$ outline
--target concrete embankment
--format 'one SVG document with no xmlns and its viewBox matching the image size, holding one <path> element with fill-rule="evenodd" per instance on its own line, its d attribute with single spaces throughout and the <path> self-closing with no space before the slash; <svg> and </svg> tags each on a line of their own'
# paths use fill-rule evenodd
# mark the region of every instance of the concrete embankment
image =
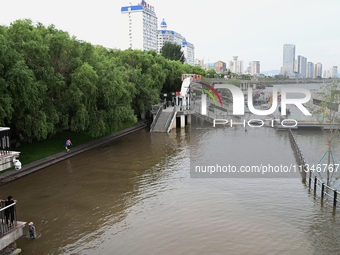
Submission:
<svg viewBox="0 0 340 255">
<path fill-rule="evenodd" d="M 16 170 L 14 169 L 0 174 L 0 186 L 32 173 L 42 169 L 56 163 L 74 156 L 94 148 L 101 146 L 124 136 L 132 133 L 139 130 L 146 128 L 150 121 L 146 120 L 146 121 L 139 122 L 139 124 L 133 127 L 120 131 L 113 135 L 106 136 L 96 140 L 74 147 L 67 153 L 64 151 L 42 159 L 22 166 L 21 170 Z"/>
</svg>

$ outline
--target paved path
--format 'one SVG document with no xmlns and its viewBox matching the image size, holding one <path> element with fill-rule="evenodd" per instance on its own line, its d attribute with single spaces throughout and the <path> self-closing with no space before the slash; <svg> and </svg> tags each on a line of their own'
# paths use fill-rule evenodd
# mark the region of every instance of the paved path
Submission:
<svg viewBox="0 0 340 255">
<path fill-rule="evenodd" d="M 143 129 L 147 126 L 150 121 L 146 120 L 148 121 L 143 121 L 139 122 L 137 126 L 132 127 L 125 130 L 120 131 L 113 135 L 106 136 L 96 140 L 74 147 L 67 153 L 64 151 L 42 159 L 22 166 L 21 170 L 17 170 L 13 169 L 0 174 L 0 186 L 17 179 L 49 166 L 56 163 L 74 156 L 86 151 L 103 145 L 114 140 L 139 130 Z M 20 160 L 20 156 L 18 159 Z"/>
</svg>

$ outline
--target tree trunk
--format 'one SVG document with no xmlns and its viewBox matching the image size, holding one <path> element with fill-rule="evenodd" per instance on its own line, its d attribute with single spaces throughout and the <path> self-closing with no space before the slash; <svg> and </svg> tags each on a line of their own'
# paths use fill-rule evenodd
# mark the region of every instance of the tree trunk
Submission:
<svg viewBox="0 0 340 255">
<path fill-rule="evenodd" d="M 327 166 L 327 185 L 330 186 L 330 168 L 329 170 L 330 164 L 330 160 L 331 160 L 330 156 L 331 154 L 330 147 L 329 145 L 328 151 Z"/>
</svg>

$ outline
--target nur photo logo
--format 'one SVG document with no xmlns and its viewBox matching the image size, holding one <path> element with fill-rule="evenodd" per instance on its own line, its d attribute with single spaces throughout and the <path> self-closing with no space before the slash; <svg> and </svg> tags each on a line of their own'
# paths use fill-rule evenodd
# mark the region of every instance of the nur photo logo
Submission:
<svg viewBox="0 0 340 255">
<path fill-rule="evenodd" d="M 224 106 L 220 95 L 217 90 L 227 89 L 231 92 L 233 109 L 232 114 L 234 116 L 245 115 L 245 95 L 242 90 L 234 85 L 226 84 L 216 84 L 213 86 L 201 83 L 202 87 L 201 104 L 200 114 L 207 115 L 207 96 L 209 96 L 216 106 L 217 100 L 222 108 Z M 281 116 L 285 115 L 287 109 L 287 105 L 294 105 L 306 116 L 311 116 L 312 114 L 305 108 L 303 104 L 308 102 L 311 98 L 311 94 L 309 90 L 303 88 L 289 87 L 281 87 L 280 94 L 280 112 Z M 270 108 L 263 110 L 255 108 L 253 102 L 253 89 L 248 87 L 247 99 L 248 109 L 252 114 L 260 116 L 267 116 L 274 113 L 278 107 L 279 97 L 278 88 L 273 86 L 272 97 L 272 103 Z M 222 119 L 214 119 L 213 126 L 217 124 L 226 124 L 230 121 L 232 126 L 232 120 Z M 305 96 L 301 98 L 287 98 L 288 93 L 297 93 Z M 281 122 L 291 123 L 290 127 L 293 127 L 297 125 L 297 121 L 293 119 L 286 119 Z M 264 122 L 260 119 L 255 120 L 249 120 L 247 125 L 252 126 L 250 122 L 254 121 L 261 122 L 263 127 Z M 266 120 L 272 121 L 272 126 L 275 119 L 271 118 Z M 237 124 L 241 124 L 245 125 L 246 119 L 241 123 L 234 123 Z M 284 123 L 280 123 L 284 126 Z"/>
<path fill-rule="evenodd" d="M 311 98 L 311 94 L 309 90 L 303 88 L 281 87 L 281 115 L 286 112 L 287 104 L 294 105 L 306 116 L 311 116 L 311 114 L 303 105 L 303 103 L 307 103 Z M 219 101 L 222 108 L 223 106 L 220 95 L 215 89 L 229 89 L 232 94 L 233 102 L 233 115 L 244 115 L 244 109 L 245 105 L 244 94 L 241 89 L 234 85 L 226 84 L 215 84 L 214 89 L 212 86 L 205 84 L 202 85 L 208 88 L 215 94 Z M 276 87 L 273 87 L 273 102 L 271 108 L 267 110 L 263 110 L 255 109 L 252 98 L 253 92 L 252 88 L 248 88 L 248 107 L 251 113 L 262 116 L 268 115 L 274 113 L 277 108 L 278 104 L 278 92 Z M 207 94 L 211 97 L 213 97 L 212 93 L 208 92 L 210 93 L 203 94 L 201 100 L 201 115 L 207 115 Z M 287 93 L 300 93 L 305 95 L 305 98 L 287 98 Z M 212 100 L 216 103 L 216 98 Z M 203 92 L 207 89 L 202 88 Z"/>
</svg>

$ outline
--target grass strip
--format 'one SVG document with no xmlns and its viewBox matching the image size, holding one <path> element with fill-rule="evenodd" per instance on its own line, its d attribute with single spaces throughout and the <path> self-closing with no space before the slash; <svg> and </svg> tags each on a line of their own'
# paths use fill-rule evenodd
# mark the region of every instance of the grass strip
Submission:
<svg viewBox="0 0 340 255">
<path fill-rule="evenodd" d="M 35 141 L 31 143 L 21 143 L 18 148 L 11 150 L 19 151 L 20 153 L 19 159 L 23 165 L 36 161 L 55 154 L 65 151 L 65 143 L 68 138 L 71 140 L 73 145 L 70 147 L 75 147 L 89 142 L 101 138 L 101 137 L 94 138 L 88 134 L 82 133 L 77 133 L 69 131 L 65 131 L 57 134 L 52 137 L 52 138 L 40 141 Z M 118 132 L 127 128 L 135 126 L 135 125 L 122 124 L 117 131 Z"/>
</svg>

